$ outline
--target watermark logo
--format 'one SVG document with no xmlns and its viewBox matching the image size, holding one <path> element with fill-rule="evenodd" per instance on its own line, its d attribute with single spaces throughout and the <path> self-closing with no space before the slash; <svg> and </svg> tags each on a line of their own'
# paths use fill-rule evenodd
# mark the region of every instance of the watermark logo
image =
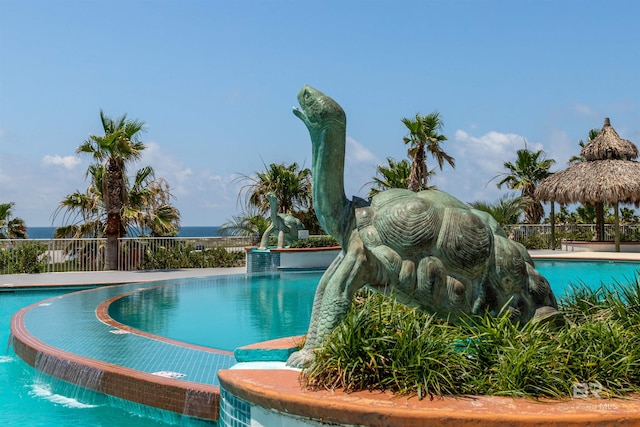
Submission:
<svg viewBox="0 0 640 427">
<path fill-rule="evenodd" d="M 572 384 L 572 395 L 573 399 L 590 399 L 580 401 L 568 402 L 557 405 L 558 410 L 575 412 L 584 411 L 614 411 L 618 410 L 618 404 L 607 399 L 608 395 L 602 384 L 597 381 L 591 382 L 577 382 Z M 597 402 L 592 399 L 602 399 L 601 401 Z"/>
<path fill-rule="evenodd" d="M 602 392 L 603 386 L 597 381 L 592 382 L 577 382 L 573 384 L 573 399 L 597 398 L 601 398 L 600 393 Z"/>
</svg>

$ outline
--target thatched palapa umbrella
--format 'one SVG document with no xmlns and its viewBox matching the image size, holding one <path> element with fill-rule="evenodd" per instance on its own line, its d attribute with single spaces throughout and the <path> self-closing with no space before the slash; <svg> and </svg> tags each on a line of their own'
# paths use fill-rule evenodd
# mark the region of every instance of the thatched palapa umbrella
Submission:
<svg viewBox="0 0 640 427">
<path fill-rule="evenodd" d="M 615 212 L 615 243 L 616 251 L 620 252 L 620 237 L 618 203 L 634 203 L 637 208 L 640 204 L 640 163 L 634 161 L 638 156 L 638 149 L 633 143 L 627 140 L 620 138 L 610 123 L 609 118 L 605 118 L 603 127 L 599 134 L 586 145 L 580 152 L 586 161 L 577 163 L 562 171 L 553 174 L 540 183 L 535 192 L 535 196 L 538 200 L 556 202 L 566 204 L 578 202 L 589 205 L 595 205 L 604 203 L 613 205 Z"/>
</svg>

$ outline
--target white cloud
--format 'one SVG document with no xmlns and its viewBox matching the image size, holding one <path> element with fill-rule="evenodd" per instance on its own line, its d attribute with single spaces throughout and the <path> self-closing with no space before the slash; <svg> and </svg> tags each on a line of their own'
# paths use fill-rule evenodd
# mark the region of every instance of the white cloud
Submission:
<svg viewBox="0 0 640 427">
<path fill-rule="evenodd" d="M 503 133 L 496 131 L 491 131 L 477 136 L 460 129 L 455 132 L 452 142 L 446 146 L 446 151 L 455 158 L 456 165 L 455 170 L 446 165 L 442 171 L 438 170 L 432 181 L 439 189 L 450 193 L 464 202 L 470 202 L 479 200 L 490 201 L 496 200 L 509 189 L 498 190 L 495 177 L 504 172 L 503 163 L 507 161 L 514 161 L 516 151 L 525 147 L 525 143 L 530 150 L 538 150 L 543 149 L 542 144 L 527 142 L 525 137 L 514 133 Z M 428 158 L 428 167 L 432 169 L 435 165 L 434 159 Z"/>
<path fill-rule="evenodd" d="M 580 116 L 586 117 L 589 118 L 596 117 L 596 113 L 587 105 L 579 103 L 574 106 L 574 108 L 575 112 Z"/>
<path fill-rule="evenodd" d="M 346 151 L 345 153 L 346 161 L 350 163 L 369 163 L 377 164 L 377 157 L 362 144 L 351 137 L 346 137 Z"/>
<path fill-rule="evenodd" d="M 70 170 L 73 169 L 83 161 L 77 156 L 71 156 L 49 155 L 45 155 L 41 162 L 45 165 L 62 166 L 65 168 Z"/>
<path fill-rule="evenodd" d="M 362 197 L 368 192 L 368 188 L 362 188 L 366 183 L 371 182 L 376 170 L 376 165 L 380 163 L 379 159 L 367 148 L 361 143 L 351 137 L 347 136 L 346 140 L 345 167 L 344 174 L 345 194 L 348 199 L 355 195 Z"/>
<path fill-rule="evenodd" d="M 459 160 L 467 164 L 473 165 L 473 169 L 475 173 L 484 173 L 495 174 L 501 172 L 503 163 L 515 157 L 515 152 L 519 149 L 524 148 L 526 140 L 523 136 L 511 133 L 502 133 L 495 131 L 491 131 L 479 137 L 470 135 L 462 130 L 456 130 L 454 138 L 454 143 L 450 146 L 451 153 L 456 159 L 457 164 Z M 527 143 L 527 147 L 532 150 L 542 149 L 540 144 L 535 144 Z"/>
<path fill-rule="evenodd" d="M 146 148 L 141 159 L 134 167 L 138 168 L 145 164 L 153 167 L 156 178 L 162 178 L 168 182 L 174 197 L 173 203 L 180 210 L 182 218 L 182 225 L 220 225 L 238 211 L 237 196 L 241 183 L 235 182 L 235 175 L 225 176 L 208 169 L 196 169 L 185 164 L 177 154 L 166 150 L 155 141 L 145 142 Z"/>
</svg>

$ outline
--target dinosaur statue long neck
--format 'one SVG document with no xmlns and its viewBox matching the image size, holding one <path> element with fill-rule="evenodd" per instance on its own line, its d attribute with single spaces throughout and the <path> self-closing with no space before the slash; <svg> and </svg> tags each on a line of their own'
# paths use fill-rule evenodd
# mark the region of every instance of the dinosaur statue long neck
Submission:
<svg viewBox="0 0 640 427">
<path fill-rule="evenodd" d="M 278 206 L 277 199 L 274 197 L 268 197 L 270 204 L 270 215 L 273 223 L 277 220 L 278 214 Z"/>
<path fill-rule="evenodd" d="M 294 110 L 295 114 L 305 122 L 310 134 L 312 145 L 312 167 L 313 181 L 312 194 L 315 212 L 319 222 L 325 231 L 334 237 L 342 244 L 343 232 L 348 218 L 350 203 L 344 193 L 344 170 L 346 135 L 346 117 L 341 107 L 333 100 L 315 89 L 305 86 L 297 96 L 303 110 Z"/>
<path fill-rule="evenodd" d="M 312 164 L 313 182 L 312 193 L 316 213 L 321 226 L 331 235 L 335 237 L 341 235 L 344 223 L 345 207 L 348 203 L 344 190 L 345 131 L 344 125 L 332 123 L 317 136 L 312 135 Z"/>
</svg>

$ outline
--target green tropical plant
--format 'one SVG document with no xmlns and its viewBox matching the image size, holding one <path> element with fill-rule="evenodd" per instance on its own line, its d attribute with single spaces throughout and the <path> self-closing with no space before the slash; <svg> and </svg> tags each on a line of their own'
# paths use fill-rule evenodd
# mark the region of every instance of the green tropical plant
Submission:
<svg viewBox="0 0 640 427">
<path fill-rule="evenodd" d="M 231 219 L 227 221 L 218 228 L 218 233 L 224 236 L 236 236 L 251 237 L 253 240 L 252 244 L 257 244 L 260 240 L 261 237 L 270 225 L 270 221 L 264 216 L 257 212 L 257 208 L 253 207 L 248 207 L 246 210 L 237 215 L 233 215 Z"/>
<path fill-rule="evenodd" d="M 155 179 L 152 167 L 146 167 L 137 171 L 134 181 L 127 193 L 128 197 L 128 202 L 124 211 L 123 218 L 128 228 L 135 228 L 134 234 L 145 236 L 147 232 L 154 237 L 174 236 L 178 233 L 180 224 L 180 211 L 170 203 L 172 196 L 168 182 L 162 178 Z"/>
<path fill-rule="evenodd" d="M 636 216 L 635 210 L 630 208 L 629 208 L 624 207 L 620 208 L 620 219 L 621 223 L 630 224 L 636 224 L 640 222 L 640 218 L 637 214 Z"/>
<path fill-rule="evenodd" d="M 228 251 L 224 248 L 214 248 L 196 249 L 192 244 L 181 241 L 170 242 L 165 246 L 153 248 L 147 248 L 144 253 L 144 258 L 140 268 L 148 270 L 184 268 L 217 268 L 236 267 L 243 266 L 245 262 L 245 256 L 244 252 L 232 252 Z"/>
<path fill-rule="evenodd" d="M 240 194 L 245 193 L 245 206 L 255 206 L 260 214 L 267 214 L 271 206 L 266 194 L 273 193 L 278 201 L 278 212 L 283 213 L 291 213 L 297 210 L 310 208 L 311 202 L 311 171 L 307 168 L 300 168 L 298 164 L 295 162 L 289 165 L 272 163 L 268 166 L 264 165 L 266 170 L 257 172 L 255 176 L 240 175 L 239 179 L 247 182 L 241 189 Z"/>
<path fill-rule="evenodd" d="M 496 201 L 492 203 L 489 202 L 477 201 L 469 203 L 472 208 L 489 213 L 500 225 L 504 226 L 518 223 L 525 209 L 531 202 L 530 200 L 512 194 L 510 195 L 503 195 Z"/>
<path fill-rule="evenodd" d="M 331 236 L 311 236 L 311 237 L 303 239 L 298 240 L 290 244 L 288 248 L 313 248 L 324 247 L 339 246 L 339 242 Z"/>
<path fill-rule="evenodd" d="M 35 241 L 25 241 L 24 243 L 10 248 L 0 249 L 0 272 L 4 274 L 16 274 L 25 273 L 29 274 L 42 272 L 45 270 L 46 262 L 47 246 L 41 242 Z"/>
<path fill-rule="evenodd" d="M 117 269 L 118 255 L 118 238 L 126 236 L 126 229 L 122 217 L 127 202 L 126 187 L 126 165 L 140 159 L 142 152 L 146 147 L 139 139 L 139 135 L 144 129 L 144 122 L 136 120 L 127 120 L 127 114 L 115 119 L 106 116 L 101 109 L 100 116 L 104 134 L 100 136 L 92 135 L 82 144 L 78 147 L 77 152 L 91 155 L 96 165 L 102 165 L 102 198 L 106 215 L 105 235 L 107 239 L 105 255 L 105 269 L 110 270 Z"/>
<path fill-rule="evenodd" d="M 439 112 L 435 111 L 425 116 L 416 114 L 414 119 L 408 118 L 402 118 L 402 122 L 408 130 L 408 135 L 403 138 L 404 143 L 409 146 L 408 155 L 411 160 L 411 171 L 407 188 L 415 192 L 429 188 L 428 183 L 428 178 L 431 174 L 427 168 L 426 155 L 427 151 L 437 161 L 439 169 L 442 170 L 445 162 L 455 168 L 455 159 L 442 150 L 441 143 L 447 140 L 446 136 L 439 133 L 443 127 L 443 123 Z"/>
<path fill-rule="evenodd" d="M 255 217 L 268 215 L 270 210 L 270 203 L 266 195 L 272 193 L 276 196 L 279 213 L 291 214 L 299 218 L 310 232 L 315 233 L 321 229 L 314 212 L 311 194 L 311 169 L 301 167 L 295 162 L 289 165 L 272 163 L 262 171 L 256 172 L 255 176 L 239 175 L 238 179 L 245 182 L 241 189 L 238 198 L 244 198 L 244 212 L 228 221 L 223 228 L 231 230 L 241 230 L 248 227 L 261 233 L 265 230 L 255 230 L 260 227 L 251 226 L 253 223 L 262 225 L 260 220 Z M 269 226 L 270 220 L 266 218 L 265 223 Z"/>
<path fill-rule="evenodd" d="M 589 129 L 587 143 L 594 139 L 600 133 L 600 129 L 596 128 Z M 572 156 L 567 163 L 570 165 L 586 161 L 582 155 L 577 155 L 579 156 Z M 582 140 L 581 139 L 578 143 L 578 146 L 579 144 L 581 150 L 585 147 L 586 143 Z"/>
<path fill-rule="evenodd" d="M 132 181 L 125 179 L 127 202 L 123 210 L 122 216 L 123 226 L 127 234 L 144 236 L 148 234 L 155 237 L 162 236 L 172 236 L 178 233 L 180 216 L 179 210 L 170 203 L 171 195 L 169 184 L 163 178 L 155 178 L 152 167 L 144 167 L 137 171 Z M 59 204 L 53 216 L 55 220 L 59 215 L 63 215 L 62 220 L 63 226 L 56 228 L 54 238 L 105 237 L 106 213 L 104 204 L 102 188 L 103 166 L 92 164 L 88 170 L 90 183 L 85 193 L 77 191 L 66 196 Z"/>
<path fill-rule="evenodd" d="M 371 185 L 367 198 L 371 198 L 382 191 L 392 188 L 400 188 L 407 189 L 409 185 L 409 179 L 411 171 L 411 164 L 406 160 L 397 161 L 391 157 L 387 157 L 387 165 L 376 165 L 376 176 L 374 176 L 372 181 L 366 183 L 363 187 Z"/>
<path fill-rule="evenodd" d="M 493 395 L 519 397 L 565 399 L 571 397 L 576 384 L 592 382 L 602 386 L 602 397 L 624 396 L 640 392 L 640 278 L 628 284 L 614 284 L 595 290 L 578 285 L 559 301 L 567 322 L 563 325 L 543 322 L 514 323 L 508 308 L 495 315 L 484 313 L 466 318 L 457 324 L 405 306 L 372 291 L 362 290 L 357 294 L 350 311 L 315 354 L 316 358 L 303 372 L 304 384 L 313 389 L 343 389 L 348 392 L 367 390 L 389 391 L 402 395 L 415 395 L 419 398 L 447 395 Z"/>
<path fill-rule="evenodd" d="M 24 220 L 18 217 L 13 217 L 12 213 L 12 209 L 15 204 L 13 201 L 8 203 L 0 203 L 0 239 L 27 239 L 27 228 Z"/>
<path fill-rule="evenodd" d="M 60 238 L 71 237 L 75 238 L 84 237 L 103 237 L 105 225 L 103 195 L 103 183 L 102 179 L 104 175 L 103 165 L 91 164 L 88 168 L 85 176 L 90 178 L 90 183 L 85 193 L 77 191 L 68 195 L 60 202 L 53 215 L 54 222 L 60 213 L 63 215 L 62 220 L 63 226 L 56 228 L 54 238 Z"/>
<path fill-rule="evenodd" d="M 542 205 L 535 197 L 534 193 L 537 185 L 545 178 L 550 175 L 549 170 L 556 160 L 551 159 L 546 159 L 544 151 L 540 150 L 534 152 L 528 149 L 525 144 L 525 148 L 517 150 L 516 155 L 516 160 L 514 163 L 508 162 L 503 163 L 504 168 L 508 171 L 493 178 L 494 179 L 500 176 L 504 176 L 497 184 L 498 189 L 504 185 L 513 190 L 520 190 L 522 197 L 532 201 L 525 208 L 525 221 L 530 224 L 538 224 L 544 216 L 544 209 Z"/>
</svg>

